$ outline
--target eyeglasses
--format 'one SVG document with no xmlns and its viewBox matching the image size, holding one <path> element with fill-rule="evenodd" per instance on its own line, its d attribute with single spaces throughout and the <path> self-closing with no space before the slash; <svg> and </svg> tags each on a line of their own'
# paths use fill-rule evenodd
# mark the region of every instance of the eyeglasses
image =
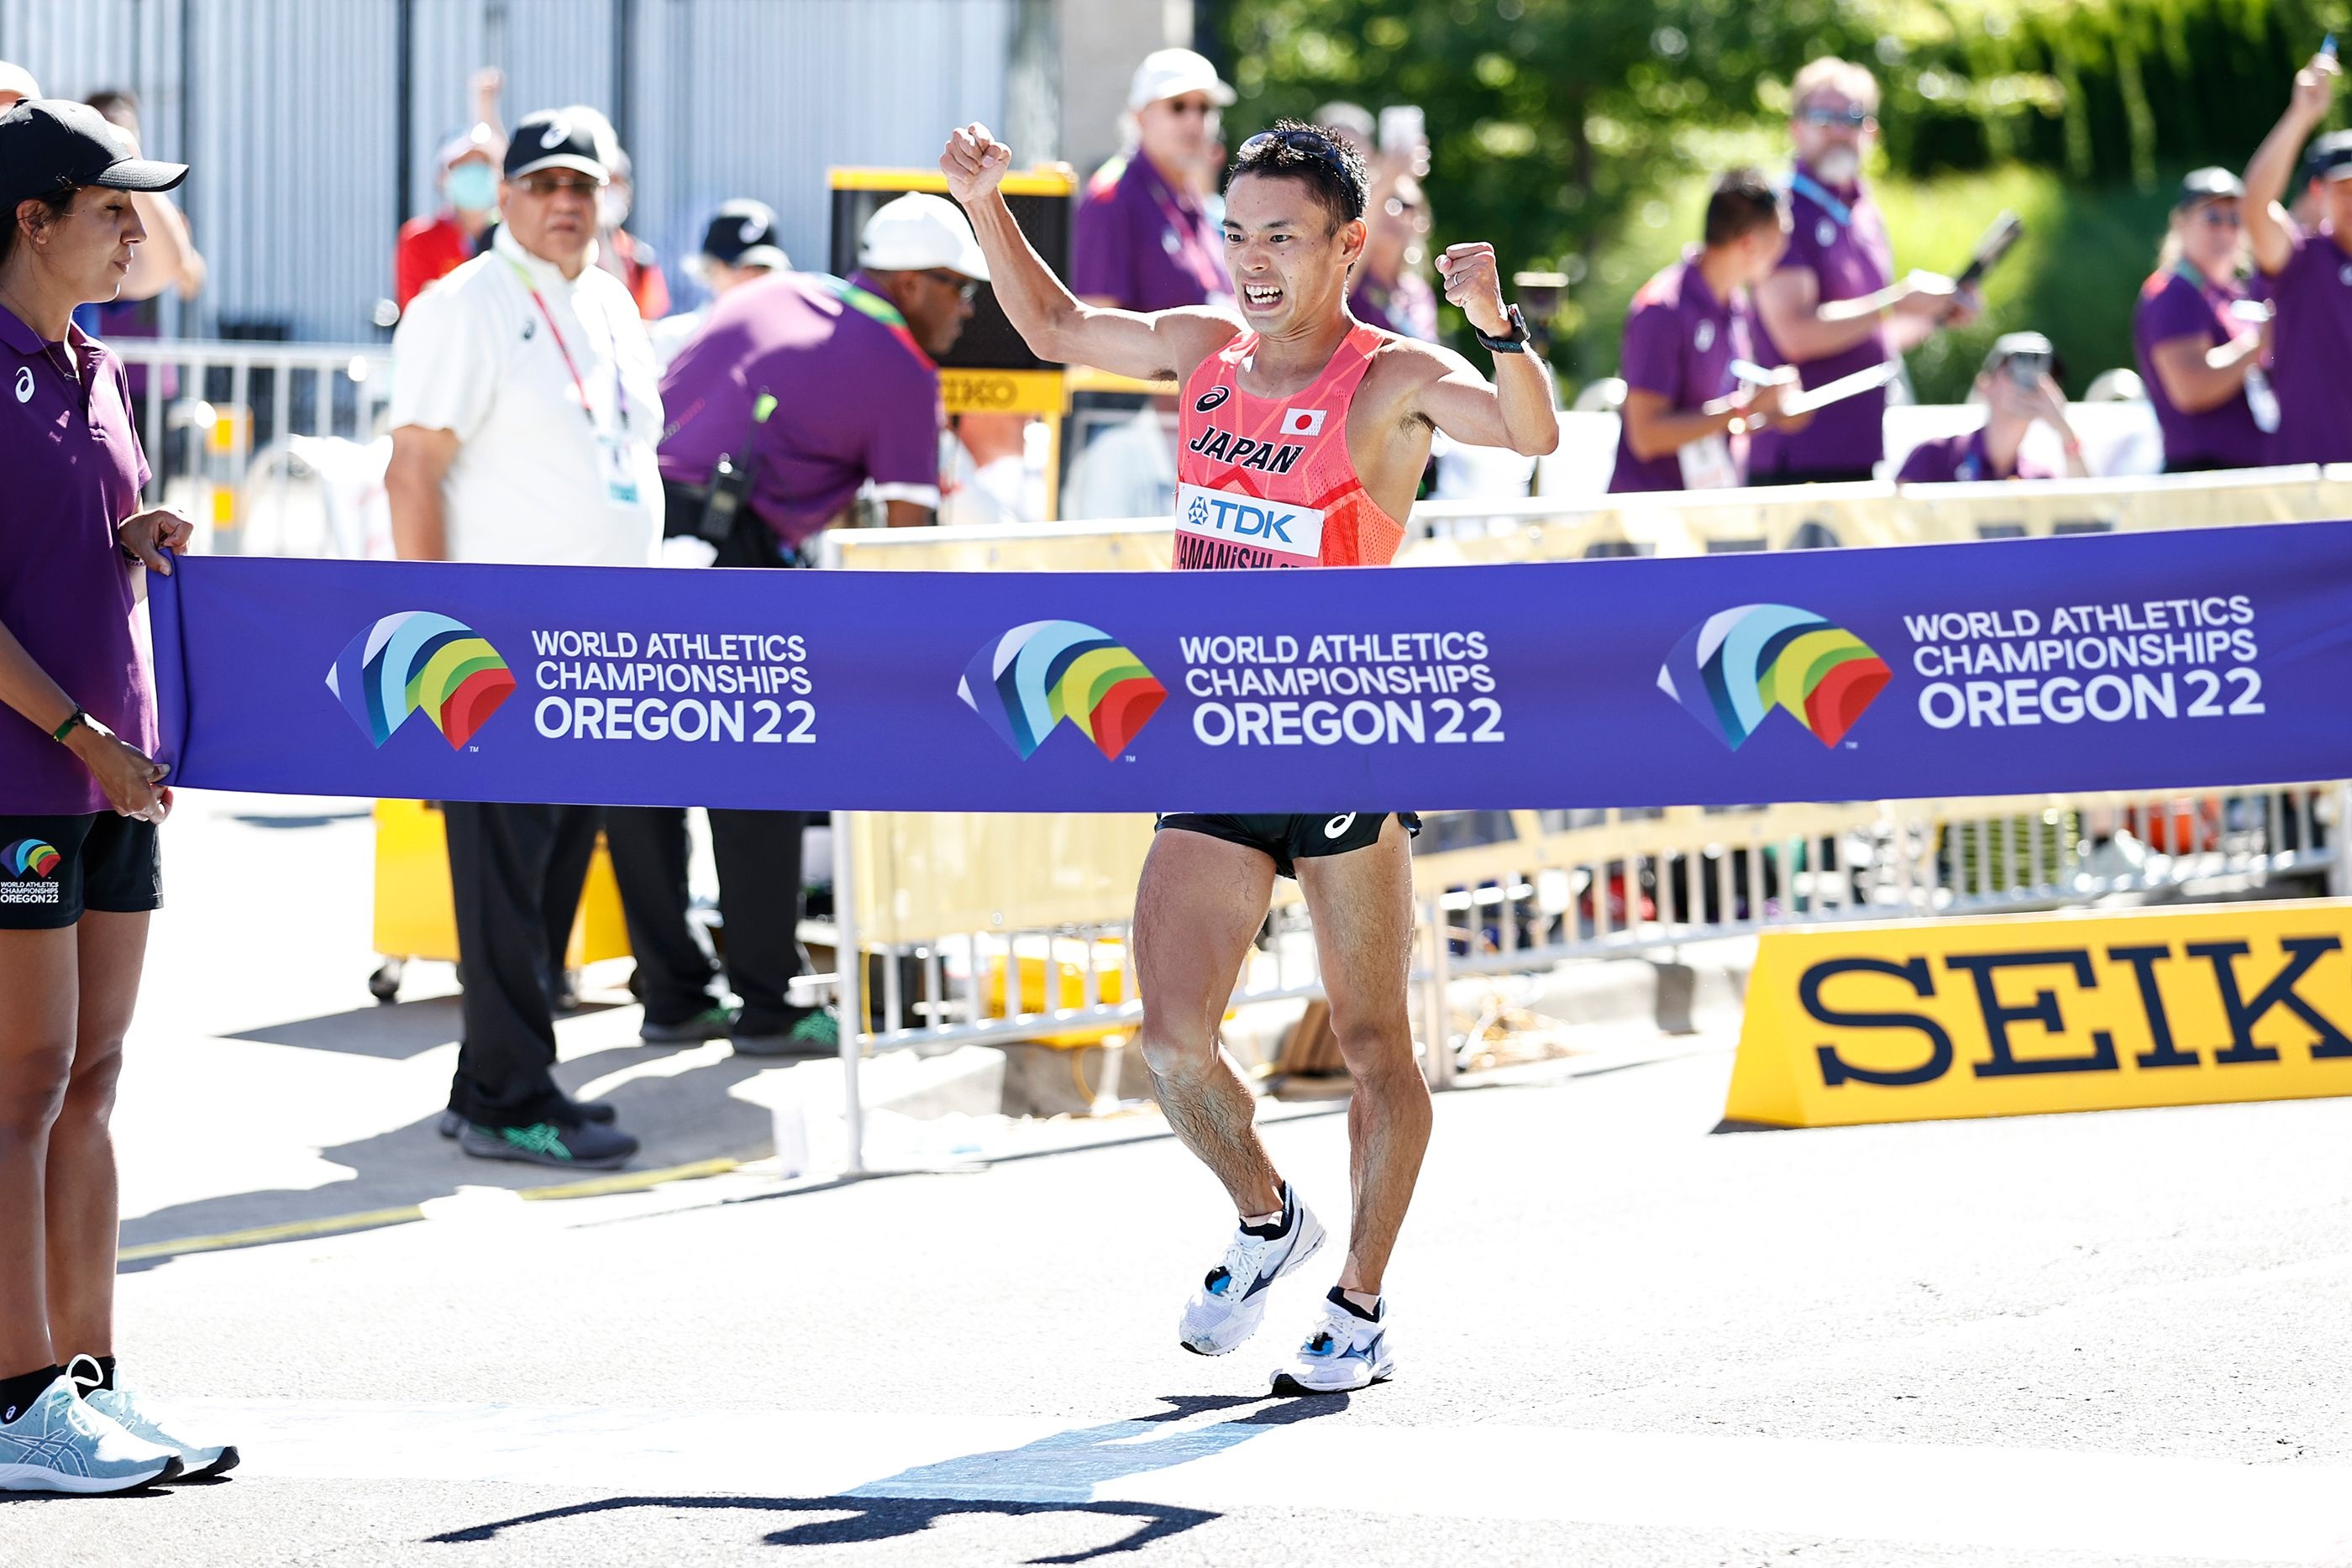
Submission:
<svg viewBox="0 0 2352 1568">
<path fill-rule="evenodd" d="M 923 276 L 937 283 L 956 292 L 962 301 L 969 303 L 975 300 L 980 286 L 977 281 L 941 268 L 924 271 Z"/>
<path fill-rule="evenodd" d="M 2200 221 L 2209 226 L 2236 228 L 2242 225 L 2242 214 L 2237 207 L 2216 203 L 2208 204 L 2199 209 L 2198 215 Z"/>
<path fill-rule="evenodd" d="M 578 193 L 593 199 L 601 187 L 598 182 L 583 177 L 564 177 L 548 174 L 532 174 L 518 182 L 525 191 L 534 197 L 550 198 L 563 193 Z"/>
<path fill-rule="evenodd" d="M 1850 105 L 1842 109 L 1821 106 L 1811 106 L 1800 110 L 1795 118 L 1802 122 L 1818 126 L 1843 126 L 1858 130 L 1867 125 L 1872 118 L 1872 111 L 1858 105 Z"/>
<path fill-rule="evenodd" d="M 1192 97 L 1160 100 L 1162 106 L 1171 112 L 1179 115 L 1205 117 L 1216 111 L 1216 106 L 1205 97 Z"/>
<path fill-rule="evenodd" d="M 1332 141 L 1310 129 L 1261 131 L 1244 141 L 1238 151 L 1237 161 L 1247 161 L 1267 146 L 1276 142 L 1308 152 L 1352 183 L 1357 179 L 1340 151 Z"/>
</svg>

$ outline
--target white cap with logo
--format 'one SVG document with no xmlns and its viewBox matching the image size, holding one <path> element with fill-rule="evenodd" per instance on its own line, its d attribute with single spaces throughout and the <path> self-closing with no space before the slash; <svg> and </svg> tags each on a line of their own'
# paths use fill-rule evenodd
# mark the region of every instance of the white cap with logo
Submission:
<svg viewBox="0 0 2352 1568">
<path fill-rule="evenodd" d="M 1128 108 L 1137 111 L 1150 104 L 1193 92 L 1203 93 L 1214 105 L 1229 106 L 1236 99 L 1234 90 L 1219 78 L 1215 67 L 1206 57 L 1189 48 L 1171 47 L 1150 53 L 1137 68 L 1131 81 Z"/>
<path fill-rule="evenodd" d="M 868 218 L 860 234 L 859 266 L 887 271 L 944 268 L 979 281 L 989 281 L 987 265 L 966 217 L 953 203 L 933 193 L 909 193 L 883 204 Z"/>
</svg>

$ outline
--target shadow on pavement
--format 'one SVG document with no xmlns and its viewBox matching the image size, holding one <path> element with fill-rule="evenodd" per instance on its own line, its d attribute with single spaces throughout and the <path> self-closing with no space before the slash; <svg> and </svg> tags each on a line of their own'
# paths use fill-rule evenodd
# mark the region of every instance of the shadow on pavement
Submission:
<svg viewBox="0 0 2352 1568">
<path fill-rule="evenodd" d="M 558 1166 L 471 1158 L 437 1133 L 438 1113 L 384 1134 L 319 1151 L 322 1158 L 352 1170 L 352 1177 L 310 1189 L 278 1189 L 233 1194 L 168 1207 L 123 1221 L 121 1240 L 126 1249 L 282 1228 L 285 1233 L 257 1236 L 232 1245 L 257 1245 L 414 1219 L 413 1207 L 469 1186 L 538 1188 L 631 1171 L 652 1171 L 719 1158 L 754 1159 L 773 1152 L 772 1113 L 731 1095 L 733 1087 L 773 1064 L 729 1056 L 674 1075 L 631 1080 L 610 1093 L 622 1127 L 640 1139 L 643 1148 L 625 1172 L 570 1172 Z M 563 1060 L 556 1068 L 556 1079 L 571 1092 L 614 1071 L 678 1054 L 677 1046 L 634 1046 L 607 1049 Z M 123 1261 L 118 1272 L 136 1272 L 171 1260 L 170 1253 Z M 394 1013 L 439 1005 L 420 1002 L 375 1012 Z M 284 1029 L 326 1028 L 321 1019 Z M 191 1250 L 221 1250 L 218 1240 Z M 434 1043 L 451 1038 L 445 1025 Z"/>
<path fill-rule="evenodd" d="M 1214 1511 L 1131 1500 L 1097 1500 L 1098 1486 L 1224 1452 L 1270 1429 L 1345 1412 L 1350 1400 L 1343 1395 L 1283 1400 L 1202 1396 L 1163 1396 L 1166 1410 L 1054 1434 L 1017 1448 L 988 1451 L 917 1468 L 827 1497 L 617 1497 L 528 1514 L 429 1537 L 428 1544 L 482 1542 L 530 1525 L 639 1509 L 715 1511 L 832 1515 L 771 1532 L 763 1542 L 774 1546 L 827 1546 L 917 1536 L 942 1519 L 966 1514 L 1025 1515 L 1080 1513 L 1140 1521 L 1126 1536 L 1089 1551 L 1030 1559 L 1039 1564 L 1075 1563 L 1136 1550 L 1220 1518 Z M 1156 1433 L 1153 1428 L 1212 1411 L 1255 1406 L 1238 1418 Z"/>
</svg>

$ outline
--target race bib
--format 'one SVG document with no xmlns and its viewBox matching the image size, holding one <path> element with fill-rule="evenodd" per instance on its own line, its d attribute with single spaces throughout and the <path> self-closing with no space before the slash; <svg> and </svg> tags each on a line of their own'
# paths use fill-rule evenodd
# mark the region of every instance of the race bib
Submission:
<svg viewBox="0 0 2352 1568">
<path fill-rule="evenodd" d="M 1175 565 L 1180 568 L 1292 567 L 1318 565 L 1325 513 L 1315 508 L 1181 483 L 1177 488 L 1175 520 L 1177 541 Z"/>
</svg>

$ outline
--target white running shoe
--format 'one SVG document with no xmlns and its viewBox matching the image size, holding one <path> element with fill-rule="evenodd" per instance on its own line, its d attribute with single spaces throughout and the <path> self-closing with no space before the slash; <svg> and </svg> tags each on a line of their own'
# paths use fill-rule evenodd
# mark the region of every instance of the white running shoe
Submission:
<svg viewBox="0 0 2352 1568">
<path fill-rule="evenodd" d="M 174 1479 L 182 1473 L 183 1460 L 171 1449 L 142 1439 L 78 1397 L 72 1377 L 61 1375 L 12 1422 L 0 1425 L 0 1491 L 55 1492 L 97 1494 L 131 1490 Z"/>
<path fill-rule="evenodd" d="M 142 1405 L 135 1392 L 119 1378 L 113 1389 L 98 1387 L 99 1372 L 90 1356 L 77 1356 L 68 1374 L 78 1387 L 84 1402 L 142 1440 L 177 1453 L 184 1469 L 176 1479 L 187 1480 L 225 1474 L 240 1463 L 238 1450 L 233 1446 L 205 1447 L 193 1444 L 167 1429 Z"/>
<path fill-rule="evenodd" d="M 1318 1251 L 1325 1240 L 1325 1230 L 1286 1182 L 1279 1228 L 1264 1234 L 1246 1227 L 1239 1228 L 1221 1264 L 1211 1271 L 1185 1306 L 1179 1338 L 1184 1348 L 1203 1355 L 1223 1355 L 1244 1343 L 1261 1323 L 1267 1302 L 1266 1290 L 1276 1280 L 1301 1266 Z"/>
<path fill-rule="evenodd" d="M 1374 1319 L 1362 1318 L 1336 1286 L 1328 1292 L 1317 1322 L 1291 1364 L 1273 1375 L 1272 1390 L 1276 1396 L 1352 1392 L 1391 1378 L 1395 1370 L 1385 1327 L 1386 1303 L 1383 1298 Z"/>
</svg>

